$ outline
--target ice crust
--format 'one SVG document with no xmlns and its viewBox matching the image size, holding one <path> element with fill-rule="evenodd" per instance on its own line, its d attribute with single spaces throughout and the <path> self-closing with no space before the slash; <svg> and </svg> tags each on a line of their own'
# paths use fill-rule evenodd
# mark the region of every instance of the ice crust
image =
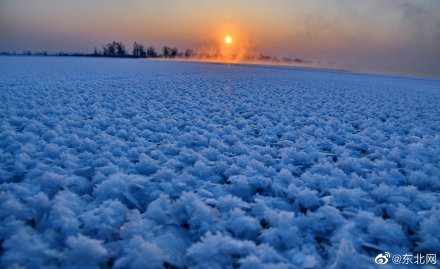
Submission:
<svg viewBox="0 0 440 269">
<path fill-rule="evenodd" d="M 374 256 L 383 251 L 398 253 L 440 253 L 440 80 L 433 80 L 286 67 L 125 59 L 48 57 L 5 57 L 0 57 L 0 231 L 1 246 L 0 267 L 5 268 L 229 268 L 341 268 L 356 265 L 360 268 L 374 268 Z"/>
</svg>

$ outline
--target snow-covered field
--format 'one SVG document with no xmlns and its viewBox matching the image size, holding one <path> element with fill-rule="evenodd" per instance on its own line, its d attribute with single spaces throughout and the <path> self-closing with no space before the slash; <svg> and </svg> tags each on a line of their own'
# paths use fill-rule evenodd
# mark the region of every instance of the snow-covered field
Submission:
<svg viewBox="0 0 440 269">
<path fill-rule="evenodd" d="M 308 268 L 375 267 L 374 258 L 380 253 L 440 253 L 440 81 L 298 68 L 123 59 L 41 57 L 0 57 L 0 268 L 184 268 Z"/>
</svg>

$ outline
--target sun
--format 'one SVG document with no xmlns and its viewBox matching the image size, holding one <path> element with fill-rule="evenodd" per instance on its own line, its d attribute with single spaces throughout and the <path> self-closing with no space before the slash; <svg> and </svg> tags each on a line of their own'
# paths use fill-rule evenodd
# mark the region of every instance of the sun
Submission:
<svg viewBox="0 0 440 269">
<path fill-rule="evenodd" d="M 230 36 L 226 36 L 228 37 L 225 37 L 224 41 L 226 42 L 224 43 L 230 44 L 232 42 L 232 38 Z"/>
</svg>

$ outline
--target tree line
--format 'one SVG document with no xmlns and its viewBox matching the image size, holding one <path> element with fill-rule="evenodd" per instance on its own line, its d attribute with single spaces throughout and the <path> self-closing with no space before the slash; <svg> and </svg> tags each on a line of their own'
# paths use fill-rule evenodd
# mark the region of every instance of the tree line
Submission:
<svg viewBox="0 0 440 269">
<path fill-rule="evenodd" d="M 96 47 L 92 53 L 70 53 L 60 52 L 54 55 L 59 56 L 80 56 L 103 57 L 120 57 L 143 58 L 169 58 L 171 59 L 176 58 L 217 60 L 222 58 L 220 52 L 208 53 L 204 52 L 198 53 L 193 51 L 192 49 L 180 50 L 176 47 L 168 46 L 164 46 L 159 50 L 157 50 L 151 46 L 146 47 L 142 44 L 136 41 L 133 43 L 132 50 L 128 50 L 122 41 L 113 41 L 103 46 L 101 50 Z M 310 63 L 298 58 L 293 59 L 286 57 L 279 59 L 279 57 L 260 54 L 261 55 L 230 55 L 232 59 L 239 59 L 246 61 L 255 61 L 279 63 L 291 64 L 294 63 Z M 5 52 L 0 52 L 0 55 L 36 55 L 51 56 L 46 51 L 38 52 L 24 51 L 21 53 L 17 53 L 14 51 L 13 53 Z"/>
<path fill-rule="evenodd" d="M 154 47 L 150 46 L 146 47 L 142 44 L 138 42 L 134 42 L 133 47 L 131 53 L 127 50 L 122 42 L 112 41 L 102 47 L 102 51 L 95 48 L 93 56 L 118 57 L 124 57 L 147 58 L 177 58 L 175 57 L 184 58 L 188 58 L 194 56 L 194 50 L 188 49 L 181 51 L 176 47 L 167 46 L 163 46 L 161 50 L 157 51 Z"/>
</svg>

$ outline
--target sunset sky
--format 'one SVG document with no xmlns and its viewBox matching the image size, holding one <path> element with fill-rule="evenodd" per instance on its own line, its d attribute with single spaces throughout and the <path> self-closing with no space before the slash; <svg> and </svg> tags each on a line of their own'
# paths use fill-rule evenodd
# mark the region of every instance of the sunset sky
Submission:
<svg viewBox="0 0 440 269">
<path fill-rule="evenodd" d="M 346 69 L 361 71 L 440 77 L 440 0 L 363 0 L 359 1 L 341 0 L 275 0 L 271 1 L 255 0 L 227 0 L 221 1 L 171 0 L 167 1 L 151 0 L 0 0 L 0 51 L 20 51 L 24 50 L 58 52 L 92 52 L 95 46 L 99 48 L 108 41 L 122 40 L 130 50 L 134 40 L 158 48 L 166 44 L 182 48 L 205 49 L 214 47 L 219 40 L 224 40 L 225 35 L 230 34 L 242 49 L 250 52 L 307 59 L 326 67 Z"/>
</svg>

